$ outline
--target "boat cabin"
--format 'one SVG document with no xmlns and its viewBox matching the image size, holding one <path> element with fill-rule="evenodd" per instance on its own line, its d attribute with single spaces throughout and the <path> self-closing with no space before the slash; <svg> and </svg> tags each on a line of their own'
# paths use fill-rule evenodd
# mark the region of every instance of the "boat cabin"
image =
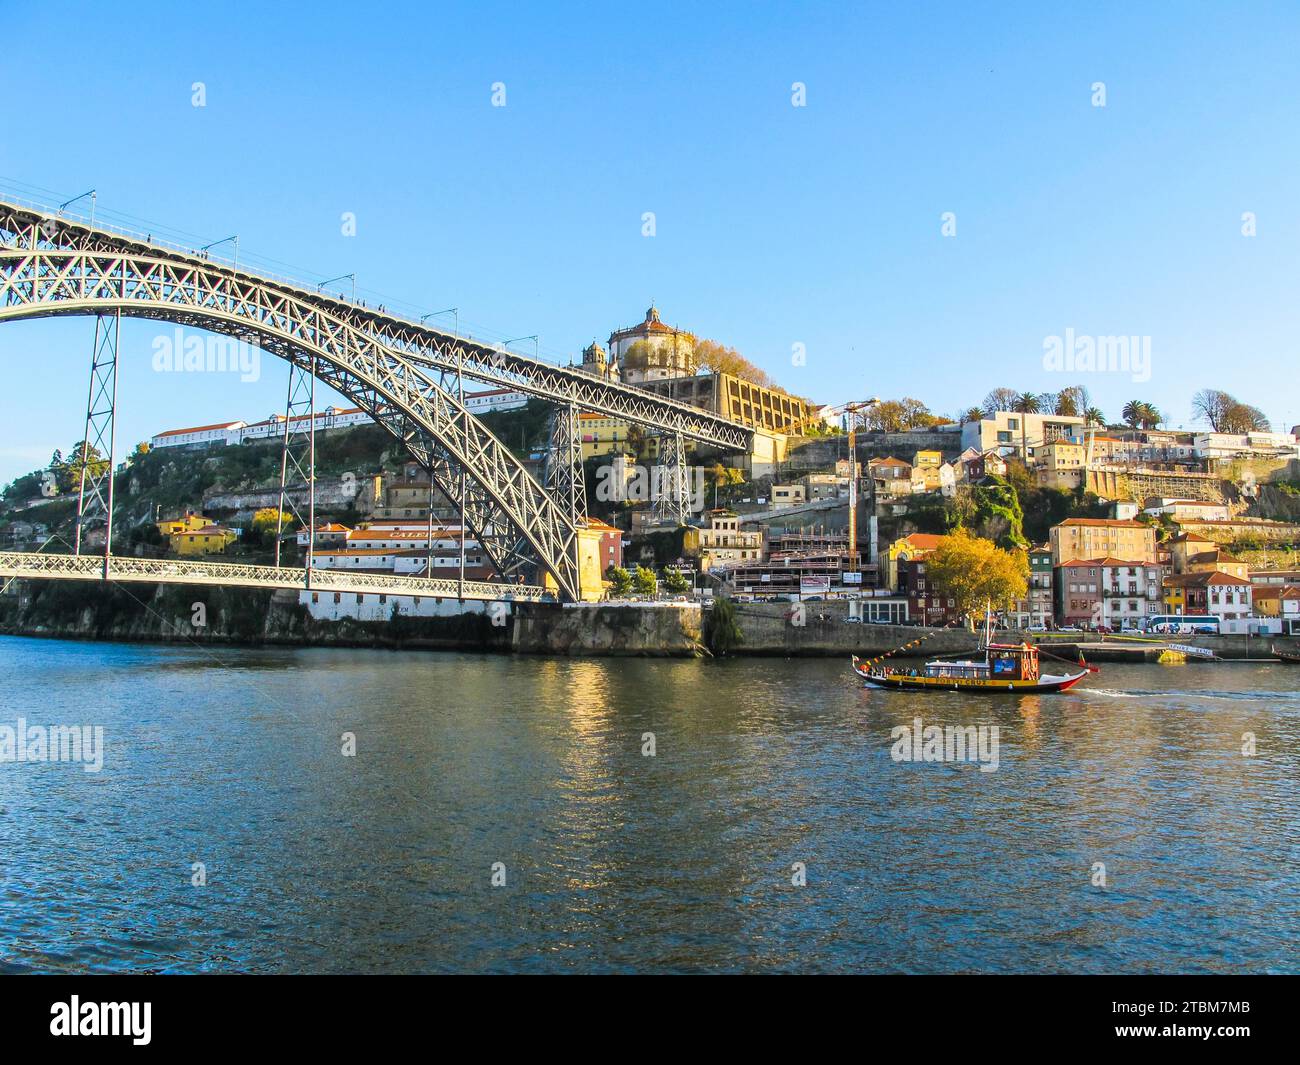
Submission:
<svg viewBox="0 0 1300 1065">
<path fill-rule="evenodd" d="M 991 644 L 986 649 L 986 657 L 983 661 L 963 660 L 936 660 L 928 663 L 925 670 L 925 676 L 939 678 L 965 678 L 996 681 L 1007 680 L 1035 681 L 1039 679 L 1038 649 L 1027 645 L 1008 645 Z"/>
<path fill-rule="evenodd" d="M 987 650 L 988 674 L 992 679 L 1023 680 L 1039 680 L 1038 649 L 1023 643 L 1019 645 L 1003 644 L 990 644 Z"/>
</svg>

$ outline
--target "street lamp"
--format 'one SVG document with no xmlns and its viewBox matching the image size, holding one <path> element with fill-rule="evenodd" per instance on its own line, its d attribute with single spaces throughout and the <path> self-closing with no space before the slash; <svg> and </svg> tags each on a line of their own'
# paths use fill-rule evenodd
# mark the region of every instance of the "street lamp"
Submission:
<svg viewBox="0 0 1300 1065">
<path fill-rule="evenodd" d="M 238 247 L 239 235 L 234 235 L 211 243 L 200 248 L 199 251 L 206 252 L 215 247 L 228 242 L 233 242 L 234 250 L 232 265 L 237 268 Z"/>
<path fill-rule="evenodd" d="M 537 335 L 523 336 L 502 342 L 502 347 L 507 347 L 516 342 L 524 340 L 533 340 L 535 347 L 535 358 L 539 358 L 539 339 Z"/>
<path fill-rule="evenodd" d="M 97 190 L 91 189 L 59 205 L 58 210 L 60 213 L 73 203 L 88 196 L 91 198 L 90 222 L 90 227 L 94 226 L 95 207 L 97 198 Z"/>
<path fill-rule="evenodd" d="M 356 280 L 355 273 L 351 273 L 326 280 L 318 283 L 317 288 L 319 294 L 325 285 L 331 284 L 340 280 L 350 280 L 352 283 L 352 302 L 356 303 Z"/>
<path fill-rule="evenodd" d="M 451 307 L 435 312 L 431 312 L 420 317 L 419 322 L 424 323 L 430 318 L 450 313 L 454 315 L 454 335 L 458 338 L 459 329 L 458 328 L 458 307 Z"/>
</svg>

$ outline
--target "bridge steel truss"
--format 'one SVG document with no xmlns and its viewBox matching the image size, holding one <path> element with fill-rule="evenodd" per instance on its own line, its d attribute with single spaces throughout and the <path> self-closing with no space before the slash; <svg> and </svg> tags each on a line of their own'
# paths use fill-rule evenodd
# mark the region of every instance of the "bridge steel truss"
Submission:
<svg viewBox="0 0 1300 1065">
<path fill-rule="evenodd" d="M 749 450 L 754 430 L 700 408 L 428 326 L 214 262 L 196 252 L 166 247 L 0 200 L 0 321 L 60 315 L 124 315 L 193 326 L 257 345 L 340 392 L 391 432 L 430 473 L 443 496 L 464 500 L 465 523 L 500 573 L 522 580 L 522 570 L 538 564 L 550 573 L 564 597 L 578 598 L 577 541 L 581 495 L 569 489 L 553 499 L 448 387 L 448 379 L 461 375 L 544 399 L 566 411 L 590 410 L 640 424 L 678 440 L 691 440 L 729 451 Z M 559 486 L 571 488 L 581 478 L 571 473 Z"/>
<path fill-rule="evenodd" d="M 575 522 L 585 523 L 587 508 L 579 409 L 575 403 L 555 407 L 550 419 L 549 428 L 550 439 L 544 474 L 545 487 L 566 511 L 575 516 Z"/>
<path fill-rule="evenodd" d="M 108 579 L 118 583 L 166 583 L 306 590 L 304 568 L 211 562 L 185 559 L 145 559 L 128 556 L 112 556 Z M 427 578 L 321 569 L 311 572 L 311 591 L 471 599 L 490 601 L 537 602 L 552 598 L 545 588 L 535 585 L 504 585 L 499 582 L 469 581 L 461 582 L 453 578 Z M 104 560 L 98 556 L 46 554 L 31 552 L 0 552 L 0 577 L 81 580 L 105 580 Z"/>
<path fill-rule="evenodd" d="M 114 469 L 116 457 L 115 428 L 121 313 L 96 316 L 84 434 L 78 459 L 80 466 L 77 513 L 74 537 L 74 553 L 80 555 L 84 530 L 92 520 L 104 521 L 104 572 L 107 576 L 113 533 Z M 100 457 L 92 461 L 92 451 Z"/>
<path fill-rule="evenodd" d="M 0 204 L 0 321 L 60 315 L 118 314 L 194 326 L 256 345 L 307 372 L 351 400 L 392 433 L 421 464 L 431 469 L 439 488 L 447 498 L 457 498 L 456 474 L 465 469 L 473 483 L 466 491 L 466 522 L 503 575 L 512 576 L 527 562 L 547 570 L 563 596 L 579 599 L 576 526 L 496 437 L 420 365 L 306 297 L 216 264 L 147 248 L 96 250 L 106 234 Z"/>
</svg>

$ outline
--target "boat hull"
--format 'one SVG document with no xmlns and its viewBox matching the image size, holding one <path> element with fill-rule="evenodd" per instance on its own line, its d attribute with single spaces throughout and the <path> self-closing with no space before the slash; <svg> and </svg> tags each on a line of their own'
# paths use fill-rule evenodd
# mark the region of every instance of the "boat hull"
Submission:
<svg viewBox="0 0 1300 1065">
<path fill-rule="evenodd" d="M 1040 678 L 1036 680 L 994 680 L 975 678 L 912 676 L 895 674 L 875 674 L 860 670 L 856 671 L 868 685 L 887 689 L 925 691 L 953 691 L 997 695 L 1047 694 L 1065 691 L 1080 681 L 1089 671 L 1085 669 L 1078 673 L 1061 678 Z"/>
</svg>

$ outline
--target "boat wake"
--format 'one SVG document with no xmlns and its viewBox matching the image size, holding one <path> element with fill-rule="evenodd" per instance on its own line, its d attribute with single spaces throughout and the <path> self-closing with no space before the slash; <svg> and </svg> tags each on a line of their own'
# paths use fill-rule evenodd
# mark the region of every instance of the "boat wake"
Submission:
<svg viewBox="0 0 1300 1065">
<path fill-rule="evenodd" d="M 1125 691 L 1101 688 L 1079 688 L 1070 694 L 1076 696 L 1095 696 L 1114 699 L 1138 699 L 1165 698 L 1186 700 L 1239 701 L 1249 702 L 1262 701 L 1288 703 L 1300 701 L 1300 693 L 1268 690 L 1246 691 L 1232 691 L 1140 690 L 1136 689 Z"/>
</svg>

